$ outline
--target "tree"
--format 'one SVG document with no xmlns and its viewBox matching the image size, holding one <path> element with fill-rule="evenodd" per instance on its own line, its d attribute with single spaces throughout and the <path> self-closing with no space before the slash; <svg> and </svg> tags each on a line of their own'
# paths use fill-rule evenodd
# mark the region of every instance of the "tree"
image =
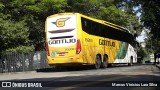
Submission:
<svg viewBox="0 0 160 90">
<path fill-rule="evenodd" d="M 34 51 L 34 47 L 36 50 L 40 50 L 44 49 L 45 36 L 44 31 L 45 21 L 46 17 L 52 14 L 60 12 L 64 12 L 64 8 L 66 3 L 66 0 L 1 0 L 0 4 L 1 16 L 4 16 L 7 18 L 5 19 L 3 18 L 2 20 L 7 23 L 3 23 L 6 25 L 9 23 L 10 28 L 4 28 L 3 26 L 3 30 L 5 33 L 9 33 L 5 30 L 8 29 L 9 32 L 13 30 L 11 29 L 14 27 L 16 28 L 12 31 L 16 30 L 20 30 L 19 28 L 23 28 L 25 30 L 17 31 L 19 33 L 23 31 L 25 32 L 25 35 L 19 35 L 25 37 L 29 40 L 26 42 L 30 44 L 21 44 L 22 43 L 16 38 L 9 38 L 9 40 L 12 39 L 17 40 L 18 46 L 20 42 L 20 45 L 22 45 L 25 49 L 29 50 L 23 46 L 27 46 L 32 47 L 32 51 Z M 3 48 L 3 51 L 15 49 L 16 52 L 18 49 L 18 48 L 10 46 L 9 42 L 7 42 L 8 46 L 5 47 L 7 48 Z M 11 40 L 10 43 L 14 43 L 16 41 Z M 18 37 L 21 39 L 22 39 L 22 37 Z M 6 14 L 8 17 L 5 16 Z M 11 36 L 6 36 L 9 37 Z M 30 48 L 29 51 L 31 50 Z"/>
<path fill-rule="evenodd" d="M 148 56 L 147 55 L 147 52 L 145 48 L 140 46 L 137 50 L 138 62 L 141 63 L 143 61 L 144 57 Z"/>
<path fill-rule="evenodd" d="M 160 52 L 160 41 L 159 43 L 160 39 L 160 21 L 159 23 L 160 19 L 160 3 L 159 5 L 160 1 L 158 0 L 149 0 L 151 1 L 143 0 L 117 0 L 121 2 L 121 6 L 124 6 L 122 5 L 127 4 L 128 8 L 128 10 L 136 12 L 136 13 L 139 12 L 141 13 L 141 22 L 143 23 L 143 27 L 144 27 L 149 30 L 148 37 L 148 39 L 146 39 L 147 47 L 151 51 L 152 48 L 153 52 Z M 138 10 L 134 11 L 134 7 L 138 7 Z M 151 41 L 152 41 L 154 42 L 151 42 L 155 44 L 151 44 L 150 45 Z"/>
<path fill-rule="evenodd" d="M 83 14 L 88 15 L 95 18 L 100 19 L 111 22 L 124 27 L 129 29 L 132 32 L 130 33 L 138 32 L 136 33 L 140 34 L 142 30 L 142 26 L 140 22 L 139 23 L 139 18 L 134 14 L 127 11 L 128 10 L 123 11 L 120 7 L 119 4 L 120 4 L 119 2 L 121 1 L 115 0 L 67 0 L 68 6 L 67 12 L 68 11 L 79 12 Z"/>
<path fill-rule="evenodd" d="M 7 0 L 6 1 L 6 2 L 2 1 L 1 3 L 0 1 L 0 13 L 1 11 L 0 16 L 0 45 L 1 43 L 0 49 L 0 53 L 7 52 L 25 52 L 32 51 L 33 47 L 34 48 L 31 44 L 30 46 L 30 40 L 28 38 L 29 34 L 28 36 L 28 29 L 29 31 L 28 27 L 24 26 L 26 25 L 24 21 L 15 21 L 11 19 L 12 15 L 9 13 L 6 12 L 10 12 L 5 9 L 7 8 L 6 4 Z"/>
<path fill-rule="evenodd" d="M 18 22 L 14 22 L 10 20 L 8 20 L 6 16 L 1 13 L 1 15 L 2 15 L 4 16 L 0 17 L 0 24 L 1 22 L 0 29 L 0 39 L 1 37 L 0 42 L 1 46 L 0 47 L 0 52 L 23 52 L 32 51 L 33 47 L 34 46 L 30 46 L 30 40 L 28 38 L 29 34 L 28 36 L 28 31 L 29 29 L 25 26 L 24 21 Z"/>
<path fill-rule="evenodd" d="M 24 50 L 29 51 L 40 50 L 44 50 L 45 36 L 44 30 L 45 26 L 45 20 L 47 16 L 52 15 L 57 13 L 68 12 L 78 12 L 98 19 L 102 19 L 128 28 L 132 33 L 135 31 L 141 32 L 140 26 L 141 26 L 139 22 L 138 23 L 138 19 L 134 14 L 127 12 L 129 11 L 124 11 L 118 7 L 119 3 L 119 1 L 115 0 L 1 0 L 0 5 L 0 22 L 4 25 L 0 25 L 0 29 L 1 29 L 0 33 L 4 35 L 1 35 L 2 40 L 0 40 L 0 44 L 5 44 L 1 46 L 1 50 L 0 52 L 5 51 L 9 51 L 7 52 L 14 51 L 23 51 L 24 48 L 27 48 Z M 3 39 L 6 35 L 7 39 Z M 22 50 L 17 48 L 22 47 Z M 12 33 L 9 35 L 7 34 Z M 17 32 L 19 33 L 14 33 Z"/>
<path fill-rule="evenodd" d="M 154 52 L 160 52 L 160 46 L 159 48 L 160 44 L 160 41 L 159 43 L 160 37 L 160 21 L 159 23 L 160 19 L 160 5 L 156 4 L 160 2 L 159 1 L 155 0 L 156 1 L 144 2 L 143 7 L 144 11 L 142 21 L 144 22 L 144 26 L 148 28 L 150 30 L 149 34 L 153 36 L 149 37 L 151 38 L 154 44 L 152 44 Z M 149 43 L 149 40 L 146 40 L 147 43 Z"/>
</svg>

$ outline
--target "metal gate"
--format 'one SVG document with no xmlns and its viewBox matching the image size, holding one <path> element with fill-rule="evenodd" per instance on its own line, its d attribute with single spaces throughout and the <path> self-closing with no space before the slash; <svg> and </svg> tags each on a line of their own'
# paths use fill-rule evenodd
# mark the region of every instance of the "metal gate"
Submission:
<svg viewBox="0 0 160 90">
<path fill-rule="evenodd" d="M 19 53 L 15 53 L 3 54 L 0 56 L 0 73 L 13 72 L 31 71 L 33 71 L 37 69 L 44 68 L 50 68 L 48 64 L 47 63 L 46 59 L 46 55 L 45 51 L 40 51 L 38 52 Z"/>
</svg>

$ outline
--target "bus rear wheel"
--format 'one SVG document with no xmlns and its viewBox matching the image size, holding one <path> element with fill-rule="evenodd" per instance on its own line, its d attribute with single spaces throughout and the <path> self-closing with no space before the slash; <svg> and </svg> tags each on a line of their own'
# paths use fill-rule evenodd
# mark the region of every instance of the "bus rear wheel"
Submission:
<svg viewBox="0 0 160 90">
<path fill-rule="evenodd" d="M 96 55 L 95 63 L 94 67 L 96 68 L 94 69 L 99 69 L 101 65 L 101 60 L 100 55 Z"/>
<path fill-rule="evenodd" d="M 102 68 L 107 68 L 108 66 L 108 58 L 105 54 L 103 60 L 102 64 Z"/>
</svg>

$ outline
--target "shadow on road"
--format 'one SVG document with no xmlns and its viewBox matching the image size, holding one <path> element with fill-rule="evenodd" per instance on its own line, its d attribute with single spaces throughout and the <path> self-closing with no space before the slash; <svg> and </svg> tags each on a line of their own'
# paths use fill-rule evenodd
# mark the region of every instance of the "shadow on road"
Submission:
<svg viewBox="0 0 160 90">
<path fill-rule="evenodd" d="M 46 68 L 38 69 L 35 71 L 40 72 L 62 72 L 73 71 L 77 71 L 90 70 L 94 70 L 93 66 L 75 66 L 71 67 L 60 67 Z M 128 66 L 128 64 L 114 64 L 111 66 L 107 68 L 112 68 L 125 67 L 132 67 L 132 66 Z M 133 66 L 141 66 L 144 65 L 142 66 L 150 65 L 154 65 L 150 63 L 146 63 L 148 64 L 134 64 Z M 103 68 L 102 68 L 100 69 L 105 69 Z"/>
<path fill-rule="evenodd" d="M 21 82 L 31 82 L 38 83 L 38 82 L 42 84 L 42 87 L 47 87 L 45 88 L 33 88 L 33 90 L 44 90 L 42 89 L 49 90 L 118 90 L 116 89 L 123 90 L 160 90 L 160 77 L 155 75 L 120 75 L 117 74 L 113 75 L 99 75 L 81 76 L 72 76 L 56 78 L 39 78 L 33 79 L 15 80 L 12 82 L 16 83 Z M 11 88 L 14 90 L 25 90 L 25 88 Z M 128 85 L 128 84 L 133 84 L 129 86 Z M 149 84 L 152 83 L 154 84 Z M 31 87 L 30 89 L 32 89 Z M 148 85 L 150 86 L 147 86 Z"/>
<path fill-rule="evenodd" d="M 38 69 L 35 71 L 40 72 L 60 72 L 73 71 L 78 71 L 89 70 L 93 69 L 92 66 L 76 66 L 78 67 L 74 66 L 73 67 L 69 66 L 71 67 L 58 67 L 48 68 Z"/>
</svg>

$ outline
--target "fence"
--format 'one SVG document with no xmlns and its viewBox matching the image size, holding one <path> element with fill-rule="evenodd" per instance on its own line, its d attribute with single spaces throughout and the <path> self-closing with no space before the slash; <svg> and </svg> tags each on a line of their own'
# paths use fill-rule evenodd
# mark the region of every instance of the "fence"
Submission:
<svg viewBox="0 0 160 90">
<path fill-rule="evenodd" d="M 25 53 L 16 53 L 4 54 L 0 56 L 0 73 L 13 72 L 31 71 L 33 71 L 37 69 L 46 68 L 50 68 L 48 64 L 47 65 L 46 57 L 46 53 L 43 51 L 39 52 L 35 52 Z"/>
</svg>

